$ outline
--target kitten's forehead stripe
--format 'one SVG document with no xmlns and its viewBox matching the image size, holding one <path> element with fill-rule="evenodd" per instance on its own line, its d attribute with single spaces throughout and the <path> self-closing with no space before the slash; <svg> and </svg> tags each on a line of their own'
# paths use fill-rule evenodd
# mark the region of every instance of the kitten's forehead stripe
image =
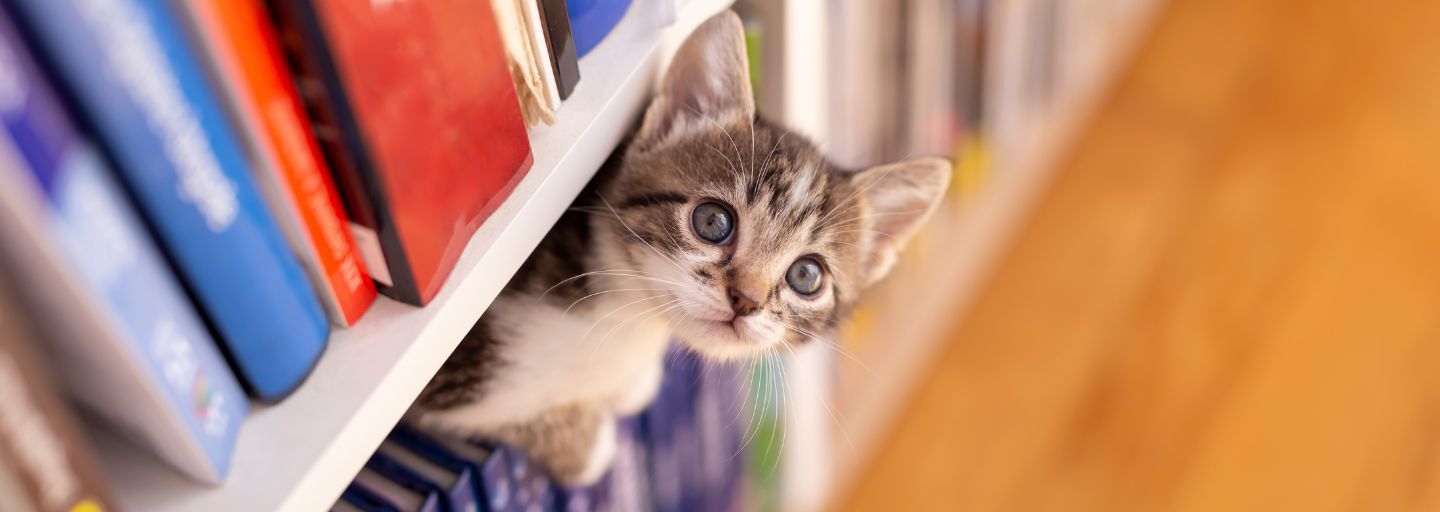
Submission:
<svg viewBox="0 0 1440 512">
<path fill-rule="evenodd" d="M 676 204 L 683 204 L 689 201 L 689 197 L 678 192 L 666 191 L 644 193 L 631 196 L 622 202 L 619 209 L 628 209 L 640 207 L 647 207 L 664 206 Z"/>
</svg>

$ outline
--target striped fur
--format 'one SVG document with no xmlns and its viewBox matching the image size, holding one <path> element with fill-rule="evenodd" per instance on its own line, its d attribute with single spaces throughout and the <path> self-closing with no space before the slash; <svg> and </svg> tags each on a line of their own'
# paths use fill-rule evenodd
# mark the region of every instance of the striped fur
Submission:
<svg viewBox="0 0 1440 512">
<path fill-rule="evenodd" d="M 702 25 L 680 51 L 636 134 L 610 159 L 465 338 L 417 399 L 409 418 L 432 429 L 529 444 L 549 469 L 568 482 L 585 482 L 599 477 L 614 441 L 594 432 L 613 430 L 613 415 L 636 412 L 653 398 L 666 345 L 674 338 L 691 350 L 716 361 L 746 359 L 795 348 L 830 335 L 853 306 L 863 288 L 883 275 L 904 243 L 935 207 L 947 183 L 949 164 L 939 159 L 922 159 L 856 172 L 831 165 L 807 138 L 756 116 L 745 72 L 738 19 L 728 12 Z M 721 202 L 733 212 L 734 236 L 722 246 L 706 242 L 691 230 L 691 212 L 703 202 Z M 786 269 L 801 256 L 819 261 L 824 275 L 821 290 L 807 297 L 798 293 L 785 282 Z M 755 300 L 754 314 L 737 314 L 730 297 L 737 292 Z M 559 428 L 573 417 L 573 428 Z"/>
</svg>

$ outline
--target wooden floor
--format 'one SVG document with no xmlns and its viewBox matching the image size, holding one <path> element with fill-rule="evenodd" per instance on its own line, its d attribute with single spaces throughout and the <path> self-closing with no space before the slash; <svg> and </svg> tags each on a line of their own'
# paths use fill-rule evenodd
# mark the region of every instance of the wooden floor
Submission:
<svg viewBox="0 0 1440 512">
<path fill-rule="evenodd" d="M 1247 511 L 1440 510 L 1440 0 L 1171 0 L 1149 41 L 1063 164 L 1056 179 L 858 487 L 839 499 L 845 510 Z"/>
</svg>

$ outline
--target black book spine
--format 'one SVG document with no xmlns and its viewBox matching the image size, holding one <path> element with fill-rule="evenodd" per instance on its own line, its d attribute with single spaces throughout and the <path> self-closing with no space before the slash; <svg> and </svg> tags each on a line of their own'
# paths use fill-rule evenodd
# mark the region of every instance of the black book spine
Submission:
<svg viewBox="0 0 1440 512">
<path fill-rule="evenodd" d="M 538 2 L 546 36 L 547 46 L 561 100 L 568 99 L 574 90 L 580 79 L 578 64 L 578 56 L 571 29 L 569 16 L 565 0 L 534 0 Z"/>
</svg>

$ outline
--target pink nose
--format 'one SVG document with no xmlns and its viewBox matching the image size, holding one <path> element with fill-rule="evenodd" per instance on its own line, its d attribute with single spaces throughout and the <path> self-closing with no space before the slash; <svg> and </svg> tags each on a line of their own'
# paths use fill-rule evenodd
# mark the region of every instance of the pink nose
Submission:
<svg viewBox="0 0 1440 512">
<path fill-rule="evenodd" d="M 736 316 L 747 316 L 755 314 L 761 309 L 758 303 L 743 292 L 735 288 L 731 287 L 729 290 L 730 299 L 732 310 Z"/>
</svg>

